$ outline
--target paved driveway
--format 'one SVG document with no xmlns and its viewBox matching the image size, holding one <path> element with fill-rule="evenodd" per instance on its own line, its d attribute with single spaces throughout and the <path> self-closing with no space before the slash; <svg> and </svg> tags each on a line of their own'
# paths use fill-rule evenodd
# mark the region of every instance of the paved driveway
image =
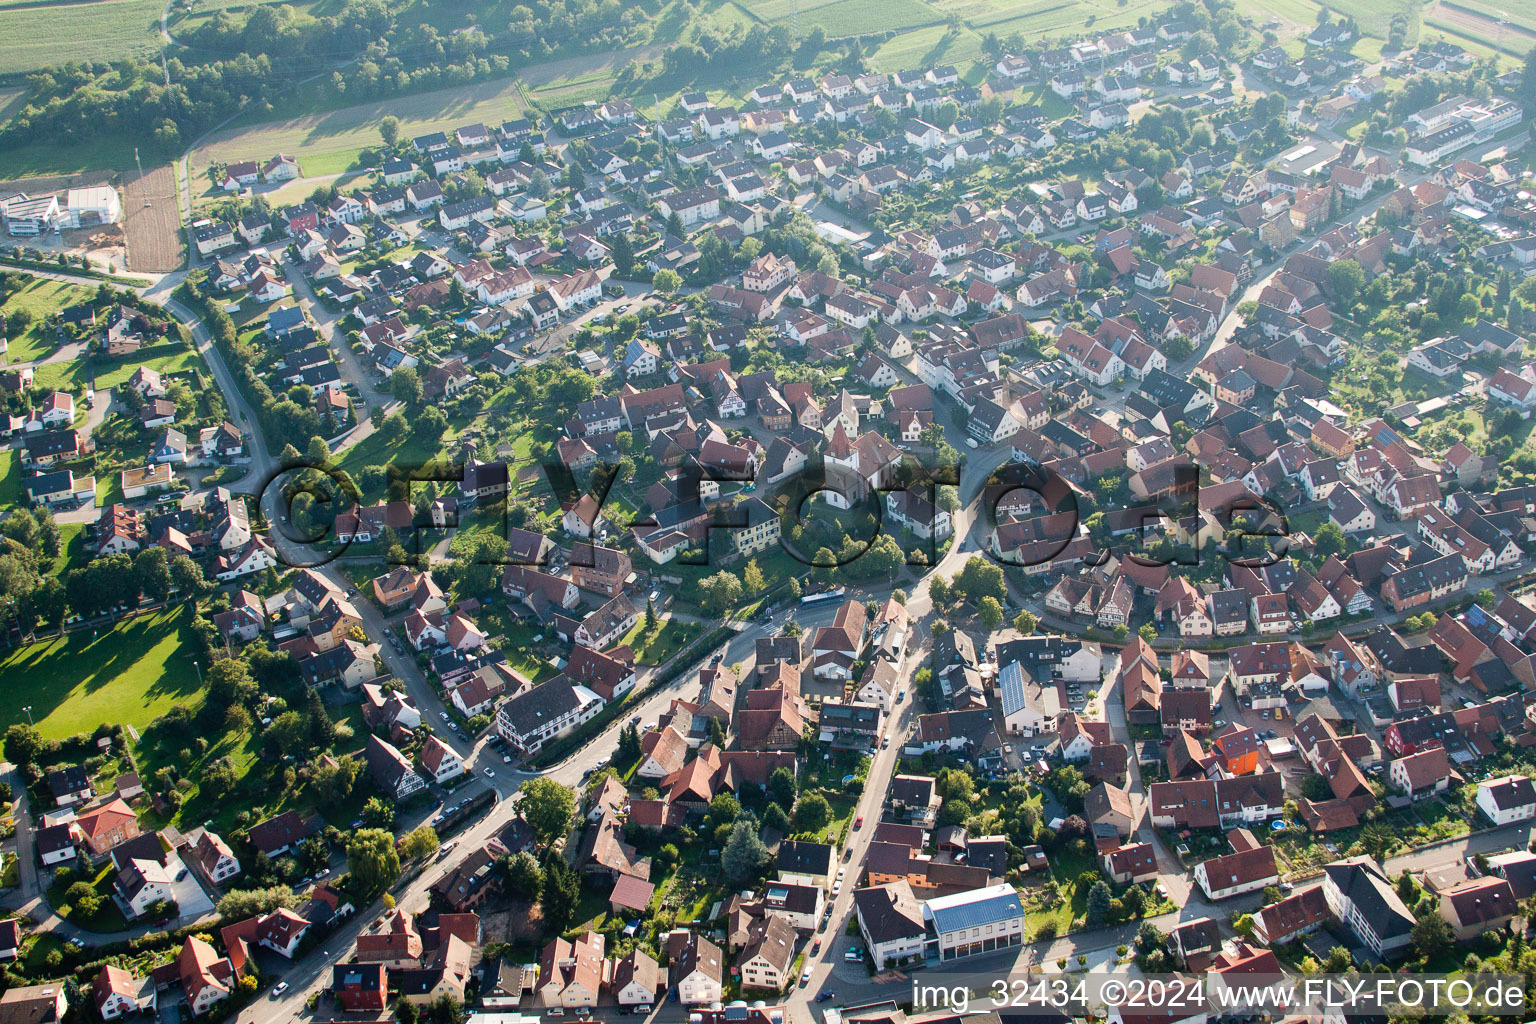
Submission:
<svg viewBox="0 0 1536 1024">
<path fill-rule="evenodd" d="M 201 886 L 192 865 L 186 864 L 177 856 L 173 856 L 168 869 L 172 877 L 171 888 L 180 913 L 179 923 L 188 923 L 214 911 L 215 905 L 213 901 Z M 176 878 L 184 872 L 184 877 Z"/>
</svg>

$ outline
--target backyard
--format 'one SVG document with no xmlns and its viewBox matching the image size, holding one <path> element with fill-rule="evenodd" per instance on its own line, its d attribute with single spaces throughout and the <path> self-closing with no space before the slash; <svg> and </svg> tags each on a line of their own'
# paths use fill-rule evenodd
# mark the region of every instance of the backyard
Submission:
<svg viewBox="0 0 1536 1024">
<path fill-rule="evenodd" d="M 29 363 L 42 359 L 53 350 L 56 336 L 54 328 L 45 321 L 50 315 L 68 306 L 89 301 L 93 295 L 91 289 L 58 281 L 23 277 L 25 285 L 8 296 L 0 308 L 9 323 L 19 312 L 31 318 L 24 330 L 17 331 L 8 338 L 8 346 L 3 360 L 6 364 Z"/>
</svg>

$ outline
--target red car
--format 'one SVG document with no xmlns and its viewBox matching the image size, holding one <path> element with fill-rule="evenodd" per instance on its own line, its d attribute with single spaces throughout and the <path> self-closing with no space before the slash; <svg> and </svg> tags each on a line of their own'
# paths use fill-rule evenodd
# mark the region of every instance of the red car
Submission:
<svg viewBox="0 0 1536 1024">
<path fill-rule="evenodd" d="M 858 815 L 855 820 L 854 825 L 855 829 L 861 828 L 864 822 L 864 818 L 863 815 Z"/>
</svg>

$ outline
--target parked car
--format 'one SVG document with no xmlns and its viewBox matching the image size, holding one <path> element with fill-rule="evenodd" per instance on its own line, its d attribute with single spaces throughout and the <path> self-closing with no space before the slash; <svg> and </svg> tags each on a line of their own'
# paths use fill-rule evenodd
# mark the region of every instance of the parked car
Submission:
<svg viewBox="0 0 1536 1024">
<path fill-rule="evenodd" d="M 850 947 L 845 954 L 845 961 L 850 962 L 861 962 L 863 959 L 863 954 L 859 947 L 855 945 Z"/>
</svg>

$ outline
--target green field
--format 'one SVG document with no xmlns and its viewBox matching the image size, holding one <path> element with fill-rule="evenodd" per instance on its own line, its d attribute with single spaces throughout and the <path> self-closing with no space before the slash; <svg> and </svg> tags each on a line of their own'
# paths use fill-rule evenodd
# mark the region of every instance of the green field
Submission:
<svg viewBox="0 0 1536 1024">
<path fill-rule="evenodd" d="M 192 643 L 191 613 L 185 606 L 136 617 L 98 635 L 86 630 L 14 650 L 0 660 L 0 692 L 7 694 L 6 707 L 0 711 L 0 730 L 28 718 L 24 708 L 30 705 L 32 718 L 45 739 L 59 739 L 90 732 L 103 723 L 121 724 L 141 730 L 176 704 L 201 704 L 197 670 L 182 648 Z"/>
<path fill-rule="evenodd" d="M 397 445 L 386 444 L 382 435 L 377 430 L 360 442 L 346 449 L 340 456 L 339 467 L 358 481 L 362 469 L 371 466 L 382 466 L 397 463 L 403 466 L 421 466 L 440 458 L 449 456 L 453 450 L 451 442 L 452 426 L 450 432 L 437 442 L 428 442 L 420 437 L 410 433 Z M 362 504 L 371 504 L 386 497 L 387 484 L 381 484 L 376 487 L 365 487 L 359 483 L 362 493 Z"/>
<path fill-rule="evenodd" d="M 39 143 L 0 149 L 0 178 L 8 180 L 41 175 L 46 176 L 108 170 L 120 170 L 134 167 L 133 145 L 121 136 L 99 138 L 85 144 Z M 140 154 L 147 165 L 156 157 L 150 148 L 143 147 Z"/>
<path fill-rule="evenodd" d="M 659 619 L 653 629 L 646 631 L 644 616 L 619 643 L 629 646 L 634 651 L 637 662 L 642 665 L 658 665 L 665 661 L 679 649 L 703 631 L 703 627 L 696 623 Z"/>
<path fill-rule="evenodd" d="M 981 37 L 971 30 L 965 30 L 953 35 L 943 24 L 902 33 L 883 43 L 868 56 L 868 63 L 873 70 L 886 73 L 933 64 L 955 64 L 979 58 Z"/>
<path fill-rule="evenodd" d="M 1001 37 L 1016 32 L 1022 33 L 1028 40 L 1042 33 L 1065 34 L 1083 30 L 1087 18 L 1094 18 L 1091 27 L 1094 32 L 1135 26 L 1139 17 L 1152 14 L 1163 9 L 1163 5 L 1149 0 L 1129 3 L 1124 7 L 1094 4 L 1080 0 L 1064 2 L 1057 0 L 1043 0 L 1023 6 L 1017 13 L 1002 18 L 984 15 L 967 21 L 975 30 L 996 33 Z"/>
<path fill-rule="evenodd" d="M 107 61 L 132 55 L 158 52 L 158 21 L 163 6 L 160 0 L 96 0 L 84 3 L 53 3 L 43 2 L 0 2 L 0 74 L 9 74 L 72 61 Z"/>
<path fill-rule="evenodd" d="M 186 829 L 211 820 L 226 831 L 232 826 L 234 817 L 245 806 L 255 808 L 267 802 L 253 793 L 248 803 L 242 799 L 216 801 L 203 795 L 198 780 L 204 767 L 226 757 L 237 776 L 243 783 L 256 763 L 261 742 L 260 729 L 248 735 L 239 736 L 227 731 L 216 737 L 210 736 L 208 749 L 201 756 L 179 746 L 180 739 L 168 740 L 154 733 L 146 741 L 135 745 L 135 761 L 145 778 L 151 778 L 163 767 L 175 767 L 193 786 L 183 794 L 184 800 L 177 813 L 167 818 L 152 812 L 145 823 L 155 825 L 175 823 Z M 267 796 L 275 802 L 282 799 L 274 793 Z"/>
<path fill-rule="evenodd" d="M 9 338 L 9 347 L 3 361 L 9 365 L 31 362 L 41 359 L 54 349 L 55 331 L 44 323 L 46 317 L 68 306 L 87 301 L 92 297 L 92 291 L 84 287 L 58 281 L 32 278 L 22 289 L 8 297 L 0 309 L 8 317 L 19 311 L 29 312 L 33 320 L 24 332 Z"/>
<path fill-rule="evenodd" d="M 402 139 L 478 121 L 493 125 L 518 116 L 526 109 L 517 79 L 503 79 L 469 86 L 431 91 L 412 96 L 350 106 L 337 110 L 306 113 L 281 121 L 248 125 L 220 131 L 191 155 L 190 167 L 201 188 L 206 181 L 202 174 L 211 162 L 259 159 L 278 151 L 298 157 L 305 177 L 339 174 L 353 166 L 360 150 L 381 145 L 376 125 L 388 113 L 399 118 Z"/>
<path fill-rule="evenodd" d="M 1416 0 L 1329 0 L 1325 5 L 1308 4 L 1313 7 L 1326 6 L 1333 16 L 1346 15 L 1355 19 L 1363 33 L 1383 38 L 1387 37 L 1392 17 L 1400 12 L 1405 15 L 1411 27 L 1417 24 L 1422 5 Z M 1409 40 L 1414 38 L 1410 29 Z"/>
</svg>

